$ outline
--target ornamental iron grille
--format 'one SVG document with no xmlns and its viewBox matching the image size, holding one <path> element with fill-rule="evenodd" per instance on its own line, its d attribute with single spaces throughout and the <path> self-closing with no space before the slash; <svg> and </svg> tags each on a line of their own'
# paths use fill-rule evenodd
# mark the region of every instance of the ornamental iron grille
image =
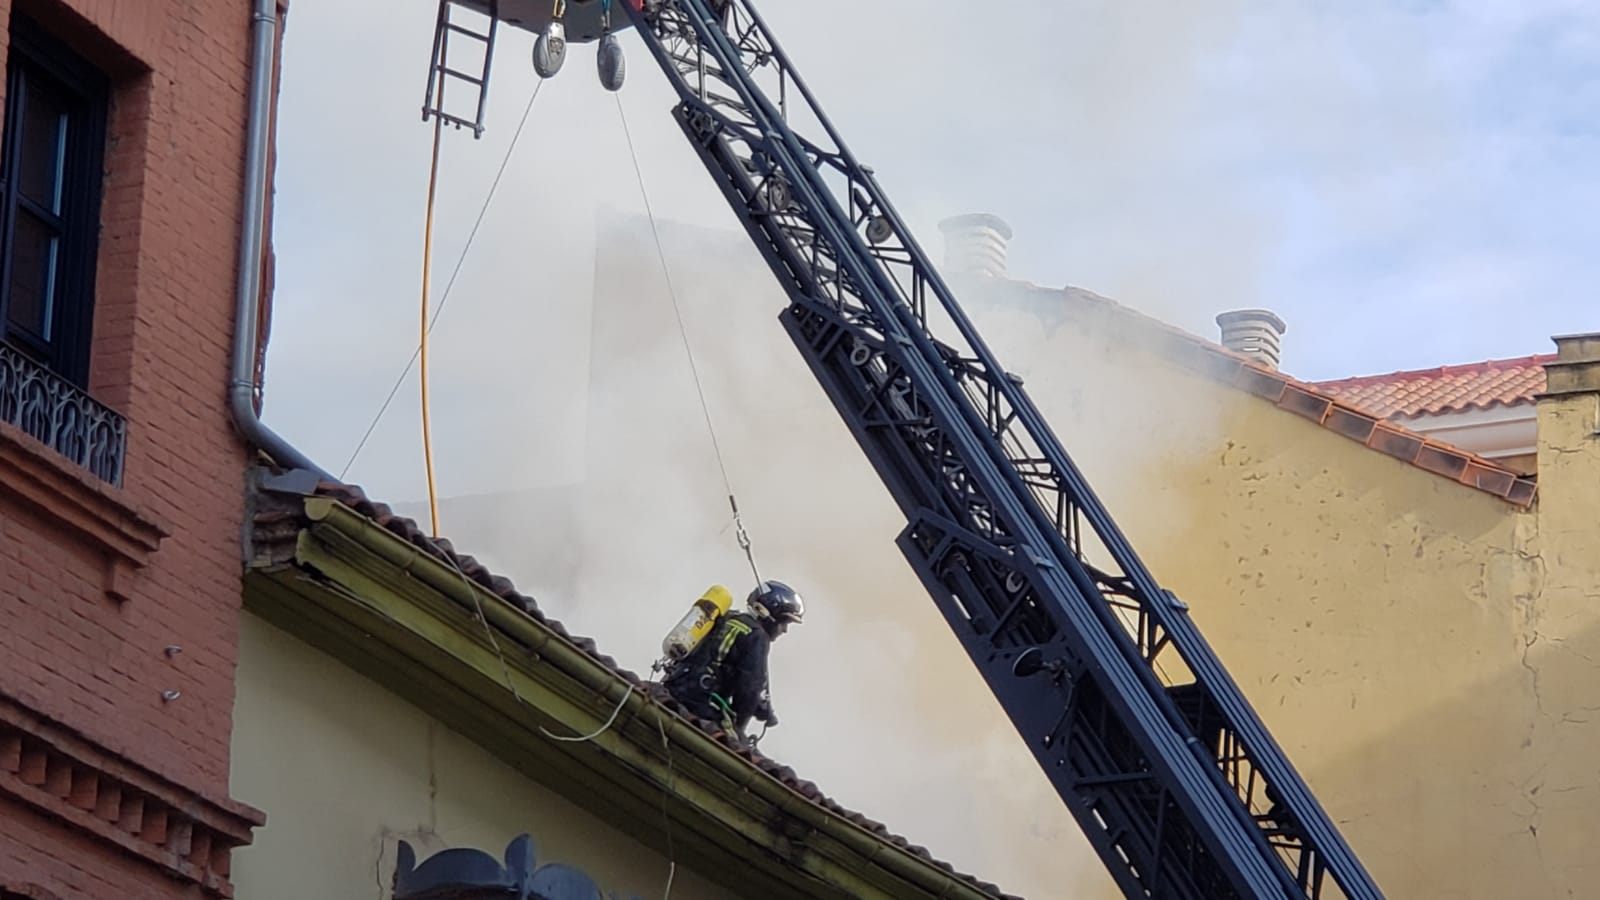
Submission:
<svg viewBox="0 0 1600 900">
<path fill-rule="evenodd" d="M 15 426 L 112 486 L 121 486 L 126 446 L 127 423 L 125 419 L 61 377 L 4 342 L 0 342 L 0 421 Z"/>
</svg>

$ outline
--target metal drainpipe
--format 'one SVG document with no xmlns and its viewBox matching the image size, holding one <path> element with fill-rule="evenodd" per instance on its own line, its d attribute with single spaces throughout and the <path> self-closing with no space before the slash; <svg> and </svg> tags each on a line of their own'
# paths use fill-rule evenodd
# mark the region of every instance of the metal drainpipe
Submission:
<svg viewBox="0 0 1600 900">
<path fill-rule="evenodd" d="M 250 445 L 263 451 L 282 467 L 309 469 L 328 481 L 339 481 L 265 425 L 256 413 L 254 399 L 262 266 L 265 252 L 264 236 L 267 171 L 278 16 L 276 0 L 253 0 L 252 29 L 253 55 L 247 128 L 247 143 L 236 302 L 236 325 L 229 390 L 230 411 L 235 425 Z"/>
</svg>

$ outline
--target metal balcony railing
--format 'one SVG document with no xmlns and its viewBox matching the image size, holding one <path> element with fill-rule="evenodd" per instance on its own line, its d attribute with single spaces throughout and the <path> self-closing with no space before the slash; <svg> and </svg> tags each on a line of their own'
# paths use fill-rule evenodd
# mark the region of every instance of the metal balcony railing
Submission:
<svg viewBox="0 0 1600 900">
<path fill-rule="evenodd" d="M 102 480 L 116 486 L 121 486 L 126 446 L 127 423 L 123 416 L 99 403 L 83 391 L 6 343 L 0 340 L 0 420 L 19 428 Z"/>
</svg>

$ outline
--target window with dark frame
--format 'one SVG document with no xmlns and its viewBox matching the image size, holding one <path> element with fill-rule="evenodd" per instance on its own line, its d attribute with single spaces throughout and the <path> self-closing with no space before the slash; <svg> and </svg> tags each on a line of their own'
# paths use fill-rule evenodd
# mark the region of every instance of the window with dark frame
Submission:
<svg viewBox="0 0 1600 900">
<path fill-rule="evenodd" d="M 88 375 L 109 87 L 104 74 L 22 16 L 13 16 L 7 67 L 3 141 L 0 145 L 0 339 L 79 388 L 85 387 Z"/>
</svg>

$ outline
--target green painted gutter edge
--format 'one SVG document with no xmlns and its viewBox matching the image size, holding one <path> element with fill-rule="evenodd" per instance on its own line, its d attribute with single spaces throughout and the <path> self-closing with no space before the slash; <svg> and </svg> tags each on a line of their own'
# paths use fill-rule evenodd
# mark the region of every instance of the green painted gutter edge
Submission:
<svg viewBox="0 0 1600 900">
<path fill-rule="evenodd" d="M 308 497 L 304 502 L 306 516 L 312 521 L 325 524 L 433 590 L 470 608 L 480 605 L 489 620 L 569 676 L 606 699 L 608 712 L 628 693 L 623 712 L 636 715 L 648 709 L 673 746 L 685 751 L 776 809 L 808 825 L 858 855 L 865 864 L 877 866 L 941 900 L 992 900 L 995 896 L 820 806 L 749 763 L 690 723 L 659 705 L 623 678 L 533 618 L 505 604 L 498 596 L 370 519 L 329 497 Z M 633 761 L 642 762 L 661 783 L 669 783 L 665 767 L 644 751 Z"/>
</svg>

